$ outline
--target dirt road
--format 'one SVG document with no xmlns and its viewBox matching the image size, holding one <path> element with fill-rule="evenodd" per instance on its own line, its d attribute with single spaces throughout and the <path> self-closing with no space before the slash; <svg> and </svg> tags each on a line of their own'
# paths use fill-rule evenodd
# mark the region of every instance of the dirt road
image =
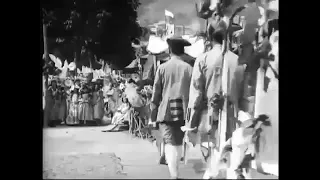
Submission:
<svg viewBox="0 0 320 180">
<path fill-rule="evenodd" d="M 44 129 L 43 134 L 44 139 L 43 156 L 44 162 L 43 177 L 47 179 L 60 178 L 93 179 L 91 178 L 110 178 L 133 179 L 151 178 L 154 179 L 169 178 L 169 173 L 167 167 L 157 163 L 158 153 L 156 147 L 147 141 L 131 137 L 127 132 L 100 132 L 104 127 L 56 127 Z M 188 165 L 181 164 L 180 170 L 182 178 L 189 179 L 201 178 L 204 173 L 196 173 L 194 165 L 199 166 L 201 157 L 200 153 L 192 153 L 193 158 Z"/>
<path fill-rule="evenodd" d="M 121 179 L 166 179 L 170 178 L 167 166 L 157 164 L 158 156 L 157 148 L 151 143 L 145 140 L 134 138 L 126 132 L 100 132 L 104 127 L 56 127 L 54 128 L 46 128 L 43 132 L 43 161 L 43 179 L 61 179 L 65 178 L 80 179 L 104 179 L 108 178 Z M 202 179 L 203 173 L 199 171 L 203 166 L 201 153 L 197 146 L 188 150 L 188 162 L 186 166 L 182 162 L 179 170 L 182 179 Z M 252 170 L 250 177 L 261 179 L 278 179 L 274 176 L 268 176 L 262 175 Z"/>
</svg>

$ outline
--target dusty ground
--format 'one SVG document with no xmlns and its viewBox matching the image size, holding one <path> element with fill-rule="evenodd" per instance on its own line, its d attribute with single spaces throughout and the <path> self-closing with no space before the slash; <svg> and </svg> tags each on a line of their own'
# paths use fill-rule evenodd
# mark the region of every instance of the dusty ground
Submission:
<svg viewBox="0 0 320 180">
<path fill-rule="evenodd" d="M 86 179 L 99 178 L 110 178 L 133 179 L 149 178 L 156 179 L 162 178 L 166 179 L 170 177 L 167 166 L 157 164 L 158 153 L 156 147 L 150 142 L 132 137 L 125 132 L 100 132 L 104 127 L 57 127 L 44 129 L 44 151 L 43 158 L 44 162 L 43 177 L 47 179 L 66 178 Z M 201 178 L 203 173 L 197 173 L 195 169 L 201 167 L 201 154 L 193 153 L 193 157 L 187 165 L 181 164 L 180 172 L 183 178 Z"/>
<path fill-rule="evenodd" d="M 62 179 L 66 178 L 79 179 L 104 179 L 108 178 L 127 179 L 166 179 L 170 178 L 167 166 L 162 165 L 158 165 L 157 161 L 159 156 L 156 147 L 148 141 L 132 137 L 126 132 L 100 132 L 105 127 L 67 127 L 46 128 L 43 132 L 43 179 Z M 192 148 L 188 151 L 188 162 L 186 166 L 181 162 L 180 169 L 181 179 L 202 179 L 203 172 L 199 171 L 204 166 L 199 146 Z M 250 175 L 252 178 L 265 179 L 273 179 L 278 178 L 273 176 L 265 176 L 260 174 L 253 170 Z"/>
</svg>

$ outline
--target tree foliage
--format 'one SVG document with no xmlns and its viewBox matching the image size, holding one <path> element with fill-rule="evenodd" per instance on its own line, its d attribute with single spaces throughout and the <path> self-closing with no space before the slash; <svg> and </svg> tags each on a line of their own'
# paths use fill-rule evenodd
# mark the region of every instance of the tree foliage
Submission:
<svg viewBox="0 0 320 180">
<path fill-rule="evenodd" d="M 138 0 L 45 0 L 41 2 L 41 12 L 43 16 L 43 21 L 47 26 L 47 35 L 49 40 L 54 41 L 49 48 L 51 49 L 59 48 L 63 57 L 69 60 L 77 59 L 78 67 L 84 64 L 88 64 L 88 59 L 99 59 L 101 58 L 112 63 L 117 67 L 122 68 L 128 65 L 134 58 L 134 50 L 131 46 L 131 39 L 133 39 L 140 36 L 141 32 L 140 26 L 137 22 L 137 13 L 136 11 L 140 4 Z"/>
</svg>

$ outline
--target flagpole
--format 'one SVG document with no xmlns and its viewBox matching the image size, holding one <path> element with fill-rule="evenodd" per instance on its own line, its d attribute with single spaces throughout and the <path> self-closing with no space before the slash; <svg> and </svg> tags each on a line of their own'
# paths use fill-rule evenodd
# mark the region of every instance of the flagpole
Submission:
<svg viewBox="0 0 320 180">
<path fill-rule="evenodd" d="M 77 65 L 76 56 L 76 52 L 74 52 L 74 58 L 75 68 L 75 72 L 74 76 L 77 77 Z"/>
<path fill-rule="evenodd" d="M 165 28 L 165 37 L 167 37 L 167 26 L 166 15 L 164 16 Z"/>
</svg>

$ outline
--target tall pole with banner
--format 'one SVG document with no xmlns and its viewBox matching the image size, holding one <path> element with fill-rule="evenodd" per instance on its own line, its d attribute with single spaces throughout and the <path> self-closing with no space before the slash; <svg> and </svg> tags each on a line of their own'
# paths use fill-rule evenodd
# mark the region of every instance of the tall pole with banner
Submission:
<svg viewBox="0 0 320 180">
<path fill-rule="evenodd" d="M 166 33 L 166 37 L 169 38 L 173 36 L 175 32 L 174 31 L 175 26 L 174 23 L 174 14 L 171 12 L 167 10 L 165 10 L 165 23 Z"/>
</svg>

